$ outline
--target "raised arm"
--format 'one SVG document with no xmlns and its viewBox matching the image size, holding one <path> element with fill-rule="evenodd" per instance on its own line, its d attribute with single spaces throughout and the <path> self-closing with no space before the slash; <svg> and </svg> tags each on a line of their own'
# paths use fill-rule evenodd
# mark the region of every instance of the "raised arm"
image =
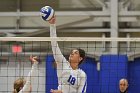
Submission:
<svg viewBox="0 0 140 93">
<path fill-rule="evenodd" d="M 28 74 L 25 85 L 24 86 L 19 92 L 19 93 L 28 92 L 30 91 L 31 83 L 32 79 L 33 81 L 33 76 L 35 73 L 36 72 L 38 63 L 36 59 L 38 57 L 30 57 L 30 59 L 33 63 L 32 67 L 29 73 Z"/>
<path fill-rule="evenodd" d="M 51 44 L 54 58 L 57 63 L 57 69 L 59 70 L 58 75 L 59 73 L 59 72 L 62 73 L 61 71 L 64 69 L 66 68 L 64 67 L 70 66 L 67 64 L 69 64 L 66 59 L 63 55 L 56 40 L 51 40 Z M 54 16 L 49 22 L 50 24 L 50 37 L 57 37 L 56 31 L 55 18 Z"/>
<path fill-rule="evenodd" d="M 51 43 L 53 54 L 56 62 L 65 62 L 66 60 L 62 53 L 56 40 L 52 40 Z M 56 25 L 54 24 L 50 24 L 50 37 L 57 37 L 56 32 Z"/>
</svg>

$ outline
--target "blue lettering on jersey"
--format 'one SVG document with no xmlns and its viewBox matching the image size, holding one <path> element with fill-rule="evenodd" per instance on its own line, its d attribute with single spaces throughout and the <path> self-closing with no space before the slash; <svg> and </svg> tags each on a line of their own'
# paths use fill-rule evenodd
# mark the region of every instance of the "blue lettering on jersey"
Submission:
<svg viewBox="0 0 140 93">
<path fill-rule="evenodd" d="M 68 82 L 73 85 L 75 84 L 76 78 L 74 76 L 73 78 L 71 74 L 68 80 Z"/>
</svg>

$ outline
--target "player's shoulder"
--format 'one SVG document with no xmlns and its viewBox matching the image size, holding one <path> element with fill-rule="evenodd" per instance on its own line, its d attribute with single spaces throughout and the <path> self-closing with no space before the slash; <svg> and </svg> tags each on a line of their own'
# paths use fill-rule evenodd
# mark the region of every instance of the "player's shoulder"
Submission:
<svg viewBox="0 0 140 93">
<path fill-rule="evenodd" d="M 86 76 L 86 74 L 83 70 L 79 68 L 79 69 L 81 76 Z"/>
</svg>

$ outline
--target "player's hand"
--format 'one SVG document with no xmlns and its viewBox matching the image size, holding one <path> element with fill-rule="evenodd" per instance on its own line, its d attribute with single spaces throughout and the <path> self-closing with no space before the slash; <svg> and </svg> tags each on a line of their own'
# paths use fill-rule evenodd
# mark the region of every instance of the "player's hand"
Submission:
<svg viewBox="0 0 140 93">
<path fill-rule="evenodd" d="M 50 20 L 47 21 L 51 24 L 55 24 L 56 19 L 54 15 Z"/>
<path fill-rule="evenodd" d="M 38 60 L 37 56 L 32 57 L 32 54 L 30 57 L 30 61 L 33 63 L 38 63 L 37 58 Z"/>
<path fill-rule="evenodd" d="M 60 90 L 54 90 L 52 88 L 50 92 L 53 93 L 64 93 Z"/>
</svg>

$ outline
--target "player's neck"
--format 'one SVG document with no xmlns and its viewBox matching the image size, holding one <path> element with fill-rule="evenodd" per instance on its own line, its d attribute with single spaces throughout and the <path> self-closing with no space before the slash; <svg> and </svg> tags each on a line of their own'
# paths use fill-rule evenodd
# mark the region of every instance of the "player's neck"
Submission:
<svg viewBox="0 0 140 93">
<path fill-rule="evenodd" d="M 74 63 L 70 63 L 71 66 L 73 70 L 79 69 L 78 68 L 78 64 Z"/>
<path fill-rule="evenodd" d="M 120 90 L 120 93 L 128 93 L 127 89 L 126 91 L 122 92 Z"/>
</svg>

